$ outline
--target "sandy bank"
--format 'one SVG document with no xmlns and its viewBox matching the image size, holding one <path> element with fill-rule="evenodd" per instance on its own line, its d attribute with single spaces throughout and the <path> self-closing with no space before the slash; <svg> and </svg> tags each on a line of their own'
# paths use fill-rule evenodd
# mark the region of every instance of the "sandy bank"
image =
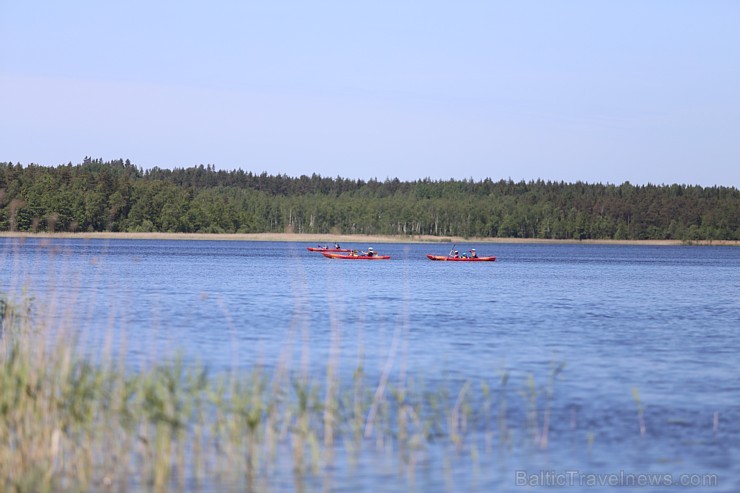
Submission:
<svg viewBox="0 0 740 493">
<path fill-rule="evenodd" d="M 425 235 L 407 236 L 354 235 L 274 233 L 240 234 L 159 233 L 114 233 L 110 232 L 94 233 L 34 233 L 0 232 L 0 237 L 111 239 L 164 240 L 210 240 L 233 241 L 268 241 L 301 242 L 321 244 L 339 243 L 356 244 L 379 243 L 465 243 L 574 244 L 645 245 L 666 246 L 687 244 L 679 240 L 561 240 L 506 238 L 475 238 L 424 236 Z M 693 245 L 740 246 L 740 241 L 721 240 L 694 241 Z"/>
</svg>

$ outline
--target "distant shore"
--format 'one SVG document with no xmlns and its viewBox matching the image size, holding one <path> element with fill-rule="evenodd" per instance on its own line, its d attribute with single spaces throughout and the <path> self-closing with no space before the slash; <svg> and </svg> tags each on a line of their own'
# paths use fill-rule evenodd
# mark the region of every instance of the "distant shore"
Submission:
<svg viewBox="0 0 740 493">
<path fill-rule="evenodd" d="M 59 233 L 0 232 L 0 237 L 41 238 L 109 239 L 154 240 L 189 240 L 300 242 L 322 244 L 344 243 L 351 244 L 384 243 L 455 243 L 459 244 L 472 243 L 551 244 L 585 244 L 666 246 L 687 245 L 735 246 L 740 246 L 740 241 L 732 240 L 698 240 L 689 242 L 680 240 L 583 240 L 516 238 L 479 238 L 473 237 L 417 235 L 405 236 L 328 234 L 270 233 L 238 234 L 160 233 L 99 232 Z"/>
</svg>

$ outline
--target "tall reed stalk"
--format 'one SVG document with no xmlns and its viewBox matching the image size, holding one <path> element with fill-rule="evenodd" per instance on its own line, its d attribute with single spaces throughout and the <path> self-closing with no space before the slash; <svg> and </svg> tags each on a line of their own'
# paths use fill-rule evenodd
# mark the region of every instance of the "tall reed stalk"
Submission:
<svg viewBox="0 0 740 493">
<path fill-rule="evenodd" d="M 34 319 L 30 302 L 12 303 L 0 298 L 0 489 L 11 492 L 144 491 L 167 492 L 201 488 L 213 490 L 262 491 L 276 478 L 292 473 L 298 487 L 311 477 L 329 478 L 337 453 L 356 455 L 383 450 L 392 453 L 405 477 L 412 482 L 417 468 L 432 456 L 426 451 L 439 445 L 478 464 L 481 452 L 498 448 L 492 437 L 497 429 L 502 450 L 513 447 L 512 430 L 523 426 L 511 416 L 509 371 L 503 371 L 499 382 L 493 385 L 465 382 L 456 388 L 424 389 L 409 374 L 398 380 L 389 378 L 397 345 L 393 345 L 379 379 L 371 386 L 361 359 L 349 382 L 342 383 L 337 354 L 333 354 L 323 378 L 301 369 L 278 368 L 268 371 L 260 367 L 251 371 L 212 375 L 205 369 L 174 355 L 147 369 L 132 371 L 122 362 L 107 358 L 94 362 L 80 356 L 68 332 L 60 331 L 55 335 Z M 524 403 L 523 429 L 542 448 L 548 447 L 554 383 L 563 365 L 554 365 L 544 391 L 536 387 L 533 376 L 520 392 Z M 644 434 L 642 407 L 637 396 L 640 432 Z M 545 410 L 538 409 L 538 397 L 545 396 Z M 449 467 L 453 458 L 443 454 L 442 462 Z"/>
</svg>

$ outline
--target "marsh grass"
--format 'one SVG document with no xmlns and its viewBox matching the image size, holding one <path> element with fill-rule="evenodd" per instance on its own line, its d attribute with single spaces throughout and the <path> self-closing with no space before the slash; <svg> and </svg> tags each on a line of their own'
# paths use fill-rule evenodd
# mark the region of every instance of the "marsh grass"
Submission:
<svg viewBox="0 0 740 493">
<path fill-rule="evenodd" d="M 75 339 L 63 331 L 50 335 L 33 315 L 31 302 L 12 303 L 2 298 L 0 333 L 0 488 L 9 492 L 106 491 L 167 491 L 204 490 L 265 491 L 279 477 L 292 474 L 296 488 L 311 478 L 329 478 L 338 454 L 349 468 L 365 454 L 380 451 L 391 456 L 398 474 L 412 482 L 417 468 L 428 466 L 441 449 L 445 466 L 462 457 L 476 468 L 482 451 L 507 450 L 514 445 L 514 430 L 521 430 L 519 443 L 546 447 L 554 382 L 562 367 L 552 371 L 547 386 L 540 390 L 532 376 L 526 386 L 518 391 L 528 405 L 523 421 L 514 423 L 508 402 L 509 372 L 503 371 L 500 382 L 426 388 L 410 375 L 393 381 L 388 364 L 376 382 L 368 377 L 360 361 L 349 380 L 340 378 L 340 371 L 331 360 L 324 377 L 282 367 L 270 371 L 263 367 L 215 375 L 177 356 L 133 373 L 121 362 L 105 356 L 93 362 L 77 353 Z"/>
<path fill-rule="evenodd" d="M 644 436 L 646 432 L 646 428 L 644 416 L 644 406 L 640 398 L 639 388 L 633 387 L 632 391 L 632 395 L 637 409 L 637 415 L 639 427 L 640 435 Z"/>
</svg>

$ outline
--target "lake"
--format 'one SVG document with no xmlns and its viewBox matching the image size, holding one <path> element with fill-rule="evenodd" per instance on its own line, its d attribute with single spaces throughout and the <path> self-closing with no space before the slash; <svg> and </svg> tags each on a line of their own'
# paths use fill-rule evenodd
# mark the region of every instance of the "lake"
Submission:
<svg viewBox="0 0 740 493">
<path fill-rule="evenodd" d="M 419 388 L 449 394 L 452 403 L 464 387 L 472 415 L 483 413 L 483 384 L 498 392 L 507 387 L 507 424 L 514 439 L 505 446 L 487 446 L 488 429 L 472 429 L 467 445 L 450 451 L 450 445 L 431 443 L 413 477 L 399 473 L 385 449 L 354 463 L 338 461 L 331 473 L 330 491 L 521 491 L 526 486 L 567 486 L 567 491 L 601 491 L 598 481 L 621 481 L 622 490 L 666 491 L 662 485 L 636 487 L 637 481 L 669 480 L 695 483 L 696 491 L 739 491 L 740 483 L 740 248 L 723 247 L 521 244 L 457 244 L 460 251 L 476 248 L 479 255 L 497 255 L 497 262 L 429 262 L 426 253 L 447 255 L 450 244 L 374 244 L 375 249 L 392 257 L 389 261 L 338 261 L 307 250 L 306 243 L 214 241 L 30 239 L 0 238 L 2 292 L 33 295 L 38 318 L 53 328 L 70 328 L 79 337 L 81 350 L 94 359 L 105 347 L 123 355 L 133 371 L 180 353 L 187 364 L 205 364 L 213 373 L 285 367 L 323 377 L 329 361 L 338 368 L 340 380 L 348 382 L 361 364 L 369 382 L 412 377 Z M 545 408 L 550 406 L 548 444 L 528 440 L 527 419 L 534 408 L 541 427 Z M 294 484 L 275 481 L 274 491 L 293 490 Z M 319 480 L 306 489 L 327 488 Z M 560 364 L 563 369 L 551 383 L 550 377 Z M 342 245 L 365 249 L 367 244 Z"/>
</svg>

